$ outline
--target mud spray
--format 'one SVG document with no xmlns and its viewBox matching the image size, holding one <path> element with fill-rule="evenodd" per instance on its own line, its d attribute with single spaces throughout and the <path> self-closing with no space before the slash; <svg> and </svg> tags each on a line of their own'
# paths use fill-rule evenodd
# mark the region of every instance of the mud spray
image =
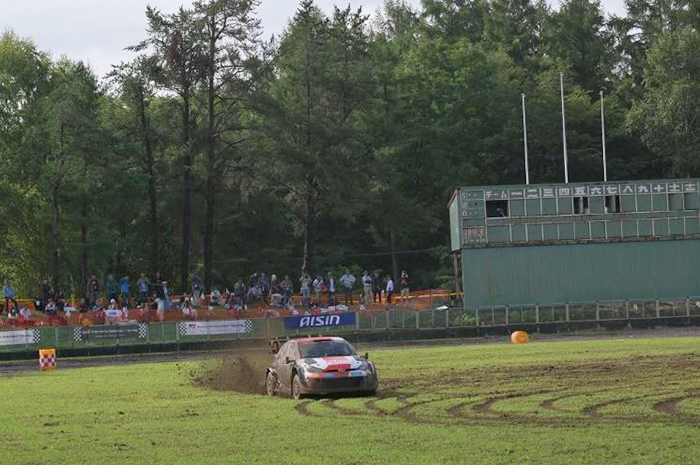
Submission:
<svg viewBox="0 0 700 465">
<path fill-rule="evenodd" d="M 229 353 L 223 356 L 221 360 L 216 360 L 190 373 L 193 381 L 196 385 L 209 389 L 261 394 L 265 393 L 265 373 L 273 358 L 269 350 L 261 349 L 257 350 L 247 350 L 243 352 Z"/>
</svg>

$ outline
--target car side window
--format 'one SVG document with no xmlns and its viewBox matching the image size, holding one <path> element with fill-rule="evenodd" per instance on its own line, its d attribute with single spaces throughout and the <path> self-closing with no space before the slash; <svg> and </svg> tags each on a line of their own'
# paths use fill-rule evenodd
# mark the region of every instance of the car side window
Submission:
<svg viewBox="0 0 700 465">
<path fill-rule="evenodd" d="M 290 359 L 291 360 L 297 360 L 299 357 L 298 353 L 297 344 L 292 344 L 290 343 L 288 348 L 287 355 Z"/>
<path fill-rule="evenodd" d="M 277 354 L 276 359 L 279 362 L 283 362 L 284 360 L 289 347 L 289 343 L 285 343 L 280 349 Z"/>
</svg>

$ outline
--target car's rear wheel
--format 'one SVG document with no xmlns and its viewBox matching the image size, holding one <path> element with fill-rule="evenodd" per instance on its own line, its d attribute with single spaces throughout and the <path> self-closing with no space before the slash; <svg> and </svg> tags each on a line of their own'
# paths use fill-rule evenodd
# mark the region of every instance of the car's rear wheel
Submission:
<svg viewBox="0 0 700 465">
<path fill-rule="evenodd" d="M 275 377 L 277 376 L 272 373 L 267 373 L 266 380 L 266 392 L 268 396 L 274 396 L 276 393 L 277 378 Z"/>
<path fill-rule="evenodd" d="M 296 374 L 295 374 L 292 381 L 291 386 L 291 394 L 294 399 L 298 400 L 304 397 L 301 391 L 301 383 L 298 375 Z"/>
</svg>

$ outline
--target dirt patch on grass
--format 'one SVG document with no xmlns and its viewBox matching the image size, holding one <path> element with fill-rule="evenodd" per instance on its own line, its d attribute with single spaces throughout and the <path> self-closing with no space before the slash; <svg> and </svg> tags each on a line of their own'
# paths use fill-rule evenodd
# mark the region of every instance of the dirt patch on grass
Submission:
<svg viewBox="0 0 700 465">
<path fill-rule="evenodd" d="M 192 373 L 193 381 L 199 386 L 215 390 L 260 394 L 265 394 L 265 372 L 273 357 L 268 351 L 262 349 L 241 353 L 224 355 L 221 360 L 212 362 L 209 366 L 203 367 L 201 371 Z"/>
</svg>

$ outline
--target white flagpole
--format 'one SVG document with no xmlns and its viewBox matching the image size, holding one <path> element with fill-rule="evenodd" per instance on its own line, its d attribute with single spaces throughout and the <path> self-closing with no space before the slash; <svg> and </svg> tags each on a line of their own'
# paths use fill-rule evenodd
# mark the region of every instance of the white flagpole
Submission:
<svg viewBox="0 0 700 465">
<path fill-rule="evenodd" d="M 530 183 L 529 170 L 528 151 L 527 130 L 526 121 L 525 98 L 525 93 L 521 94 L 523 122 L 524 142 L 525 169 L 526 184 L 529 185 Z"/>
<path fill-rule="evenodd" d="M 604 180 L 606 183 L 608 179 L 607 172 L 606 149 L 605 126 L 604 103 L 604 92 L 600 91 L 601 115 L 602 142 L 603 167 L 604 175 Z"/>
<path fill-rule="evenodd" d="M 568 159 L 567 150 L 566 131 L 565 108 L 564 98 L 563 73 L 560 73 L 561 102 L 562 116 L 562 123 L 563 143 L 564 163 L 565 179 L 565 183 L 569 183 L 568 168 Z"/>
</svg>

